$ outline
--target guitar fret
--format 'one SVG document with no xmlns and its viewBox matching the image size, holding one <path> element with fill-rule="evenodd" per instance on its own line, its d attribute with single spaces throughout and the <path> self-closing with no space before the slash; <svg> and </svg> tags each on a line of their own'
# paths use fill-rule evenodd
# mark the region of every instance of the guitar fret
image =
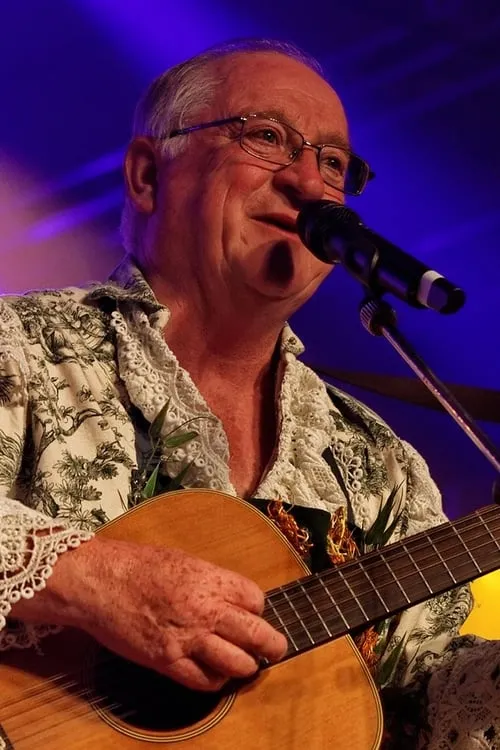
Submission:
<svg viewBox="0 0 500 750">
<path fill-rule="evenodd" d="M 309 596 L 308 592 L 301 582 L 300 587 L 317 616 L 323 627 L 325 631 L 329 637 L 333 637 L 333 635 L 315 604 L 313 600 Z"/>
<path fill-rule="evenodd" d="M 295 606 L 293 602 L 288 595 L 287 591 L 283 589 L 282 593 L 286 601 L 294 613 L 298 622 L 307 636 L 311 644 L 311 645 L 315 645 L 315 641 L 312 637 L 308 629 L 304 624 L 300 615 Z"/>
<path fill-rule="evenodd" d="M 341 567 L 336 569 L 340 577 L 349 590 L 352 596 L 364 617 L 367 622 L 370 619 L 361 603 L 343 573 Z"/>
<path fill-rule="evenodd" d="M 322 587 L 326 592 L 331 602 L 340 616 L 347 630 L 349 630 L 350 626 L 331 594 L 328 588 L 321 577 L 317 577 Z"/>
<path fill-rule="evenodd" d="M 283 621 L 277 609 L 274 604 L 268 596 L 267 602 L 278 620 L 280 625 L 281 626 L 289 641 L 297 653 L 300 651 L 299 647 L 295 641 L 289 630 L 287 626 Z"/>
<path fill-rule="evenodd" d="M 469 550 L 468 547 L 465 543 L 456 527 L 452 523 L 451 528 L 455 534 L 458 538 L 465 551 L 480 575 L 482 572 L 481 568 L 477 563 L 474 557 Z"/>
<path fill-rule="evenodd" d="M 484 517 L 478 512 L 455 523 L 449 522 L 422 532 L 411 538 L 405 539 L 334 568 L 285 585 L 268 594 L 266 609 L 270 619 L 288 638 L 290 652 L 300 653 L 331 639 L 378 621 L 487 572 L 499 568 L 500 536 L 500 508 L 492 506 L 483 510 Z"/>
<path fill-rule="evenodd" d="M 428 591 L 431 595 L 435 593 L 429 585 L 426 579 L 422 573 L 405 542 L 402 546 L 405 551 L 410 559 L 416 571 L 420 577 Z"/>
<path fill-rule="evenodd" d="M 488 525 L 485 521 L 479 511 L 477 515 L 480 520 L 482 525 L 487 531 L 498 551 L 500 551 L 500 545 L 498 541 L 495 538 L 490 529 Z"/>
<path fill-rule="evenodd" d="M 380 552 L 380 557 L 385 565 L 385 566 L 389 571 L 394 581 L 403 595 L 408 605 L 412 603 L 406 592 L 399 581 L 395 575 L 384 554 L 382 550 Z"/>
<path fill-rule="evenodd" d="M 359 561 L 359 566 L 364 574 L 372 589 L 375 593 L 380 601 L 385 610 L 386 614 L 390 612 L 390 608 L 388 608 L 386 603 L 381 594 L 375 586 L 371 578 L 368 574 L 363 564 L 362 557 Z"/>
<path fill-rule="evenodd" d="M 441 562 L 454 584 L 457 584 L 457 581 L 455 577 L 444 559 L 428 533 L 426 537 L 430 543 Z"/>
</svg>

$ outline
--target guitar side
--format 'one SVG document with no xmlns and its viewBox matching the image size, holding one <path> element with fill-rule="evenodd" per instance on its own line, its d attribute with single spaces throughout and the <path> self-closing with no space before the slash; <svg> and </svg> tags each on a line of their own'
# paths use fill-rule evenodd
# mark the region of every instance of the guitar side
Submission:
<svg viewBox="0 0 500 750">
<path fill-rule="evenodd" d="M 379 747 L 382 733 L 382 712 L 376 688 L 360 655 L 349 637 L 343 637 L 264 670 L 255 680 L 244 685 L 232 695 L 223 696 L 207 714 L 185 727 L 165 730 L 151 727 L 138 727 L 112 715 L 99 700 L 92 706 L 80 675 L 96 650 L 94 642 L 83 633 L 68 630 L 42 641 L 43 657 L 32 652 L 8 652 L 3 655 L 0 670 L 0 722 L 15 750 L 32 750 L 35 746 L 55 750 L 98 748 L 102 750 L 176 744 L 183 750 L 228 750 L 238 744 L 241 750 L 292 750 L 334 748 L 354 750 L 374 750 Z M 301 577 L 308 572 L 297 554 L 271 522 L 251 506 L 236 498 L 205 490 L 184 490 L 147 501 L 102 528 L 98 533 L 113 539 L 176 547 L 252 578 L 266 591 Z M 76 680 L 66 679 L 66 674 L 79 675 Z"/>
</svg>

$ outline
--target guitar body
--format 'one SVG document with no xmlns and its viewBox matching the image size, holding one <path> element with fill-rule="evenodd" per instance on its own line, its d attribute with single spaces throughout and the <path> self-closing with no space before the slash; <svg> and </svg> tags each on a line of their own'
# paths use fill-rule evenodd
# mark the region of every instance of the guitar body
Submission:
<svg viewBox="0 0 500 750">
<path fill-rule="evenodd" d="M 88 750 L 109 750 L 171 745 L 183 750 L 222 750 L 237 747 L 241 750 L 321 750 L 325 749 L 374 750 L 379 747 L 382 733 L 382 714 L 377 690 L 360 655 L 349 636 L 345 636 L 263 670 L 256 679 L 233 690 L 214 695 L 189 691 L 158 675 L 118 659 L 110 658 L 93 640 L 81 632 L 68 629 L 42 641 L 43 656 L 29 650 L 3 653 L 0 671 L 0 724 L 14 750 Z M 266 591 L 304 576 L 308 571 L 290 545 L 267 518 L 243 501 L 214 492 L 185 490 L 148 501 L 101 528 L 99 533 L 110 538 L 178 548 L 250 577 Z M 138 716 L 134 710 L 134 701 L 142 704 Z"/>
</svg>

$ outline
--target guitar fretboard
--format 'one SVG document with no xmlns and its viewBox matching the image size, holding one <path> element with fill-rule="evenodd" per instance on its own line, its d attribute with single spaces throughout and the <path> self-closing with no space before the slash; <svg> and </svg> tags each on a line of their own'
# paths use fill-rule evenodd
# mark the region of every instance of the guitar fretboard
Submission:
<svg viewBox="0 0 500 750">
<path fill-rule="evenodd" d="M 291 653 L 300 653 L 320 644 L 367 626 L 500 567 L 500 506 L 489 506 L 457 521 L 443 524 L 334 568 L 267 592 L 264 617 L 288 637 Z"/>
</svg>

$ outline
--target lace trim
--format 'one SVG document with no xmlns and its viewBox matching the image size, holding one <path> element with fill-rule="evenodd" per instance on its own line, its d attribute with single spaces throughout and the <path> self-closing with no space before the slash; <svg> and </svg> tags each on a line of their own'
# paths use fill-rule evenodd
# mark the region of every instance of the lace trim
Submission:
<svg viewBox="0 0 500 750">
<path fill-rule="evenodd" d="M 432 730 L 432 739 L 428 750 L 498 750 L 500 746 L 500 654 L 498 642 L 476 639 L 471 648 L 464 648 L 458 653 L 451 652 L 453 657 L 444 665 L 433 673 L 428 686 L 429 710 L 429 719 Z"/>
<path fill-rule="evenodd" d="M 171 400 L 165 431 L 174 429 L 193 417 L 203 416 L 193 425 L 200 433 L 198 439 L 178 449 L 166 467 L 169 474 L 176 474 L 190 461 L 194 469 L 185 476 L 185 486 L 203 486 L 235 494 L 229 475 L 229 449 L 227 437 L 220 421 L 214 416 L 189 375 L 182 367 L 164 340 L 163 331 L 168 322 L 170 311 L 157 302 L 139 270 L 127 259 L 116 271 L 114 277 L 121 286 L 111 285 L 93 291 L 98 297 L 104 294 L 114 297 L 120 310 L 112 314 L 112 327 L 116 330 L 119 370 L 133 402 L 151 422 L 164 404 Z M 332 512 L 346 503 L 344 495 L 322 454 L 330 446 L 341 470 L 357 525 L 364 528 L 373 522 L 379 508 L 380 496 L 372 496 L 367 484 L 361 450 L 353 442 L 353 432 L 339 428 L 325 385 L 319 377 L 296 358 L 303 350 L 303 344 L 286 325 L 281 336 L 281 354 L 285 366 L 278 406 L 280 417 L 280 435 L 273 462 L 256 492 L 256 497 L 287 501 L 296 505 L 319 508 Z M 430 477 L 425 463 L 411 447 L 402 445 L 390 429 L 386 427 L 389 438 L 403 455 L 400 467 L 394 459 L 391 464 L 390 487 L 399 485 L 405 478 L 407 465 L 411 473 L 412 506 L 406 533 L 411 534 L 445 520 L 440 509 L 440 495 Z M 364 406 L 364 412 L 382 426 L 384 422 Z M 138 308 L 138 300 L 146 300 L 148 309 Z M 385 462 L 381 454 L 380 465 Z"/>
<path fill-rule="evenodd" d="M 21 598 L 29 599 L 44 588 L 59 555 L 78 546 L 93 536 L 90 532 L 63 527 L 62 523 L 53 521 L 45 516 L 24 506 L 16 501 L 4 498 L 0 503 L 0 628 L 5 628 L 7 618 L 12 608 Z M 33 644 L 38 638 L 35 632 L 52 631 L 49 625 L 38 628 L 33 627 L 15 628 L 0 632 L 0 651 L 14 645 L 21 647 Z M 40 531 L 49 532 L 42 535 Z"/>
<path fill-rule="evenodd" d="M 282 359 L 285 365 L 279 400 L 280 430 L 278 445 L 272 465 L 255 493 L 255 497 L 282 500 L 295 505 L 317 508 L 333 512 L 345 503 L 344 495 L 322 454 L 330 445 L 342 469 L 357 524 L 364 527 L 374 521 L 381 498 L 368 498 L 363 484 L 364 474 L 361 460 L 349 445 L 352 435 L 336 428 L 332 414 L 332 405 L 323 382 L 317 375 L 296 358 L 303 348 L 299 340 L 286 325 L 281 338 Z M 236 494 L 229 476 L 229 445 L 222 423 L 213 414 L 188 373 L 182 367 L 164 340 L 163 327 L 169 315 L 165 309 L 150 316 L 136 305 L 122 300 L 121 309 L 112 313 L 111 324 L 116 333 L 117 355 L 120 375 L 131 399 L 150 423 L 168 400 L 169 406 L 164 431 L 169 432 L 187 421 L 202 416 L 192 426 L 200 433 L 197 438 L 174 452 L 166 467 L 170 475 L 175 475 L 189 462 L 194 468 L 185 476 L 184 485 L 192 487 L 206 487 Z"/>
<path fill-rule="evenodd" d="M 170 404 L 166 419 L 165 432 L 171 431 L 194 417 L 202 416 L 193 426 L 199 433 L 199 437 L 175 451 L 167 466 L 169 473 L 174 474 L 191 461 L 195 470 L 187 474 L 185 484 L 193 487 L 201 486 L 236 494 L 229 477 L 229 450 L 227 437 L 220 421 L 213 414 L 188 373 L 183 369 L 165 341 L 159 326 L 152 327 L 146 313 L 136 308 L 125 313 L 113 311 L 111 324 L 116 333 L 119 370 L 132 402 L 140 409 L 148 421 L 152 421 L 166 402 Z M 333 510 L 343 503 L 343 498 L 329 467 L 320 455 L 331 442 L 333 427 L 329 401 L 323 381 L 296 359 L 296 354 L 302 352 L 302 344 L 287 326 L 282 337 L 282 353 L 286 366 L 280 394 L 281 429 L 276 459 L 269 473 L 256 492 L 256 496 L 278 499 L 304 506 Z"/>
<path fill-rule="evenodd" d="M 33 648 L 42 655 L 42 650 L 39 644 L 40 640 L 50 635 L 58 633 L 62 630 L 62 626 L 40 624 L 26 623 L 11 619 L 7 621 L 6 625 L 0 632 L 0 652 L 14 648 L 19 650 Z"/>
<path fill-rule="evenodd" d="M 148 421 L 152 422 L 165 403 L 169 402 L 164 428 L 165 433 L 172 431 L 188 420 L 199 417 L 193 424 L 193 429 L 199 432 L 199 437 L 176 449 L 166 467 L 170 475 L 175 475 L 187 464 L 192 462 L 196 470 L 186 475 L 186 483 L 193 487 L 204 487 L 236 494 L 230 481 L 228 464 L 229 454 L 228 442 L 221 422 L 214 416 L 189 375 L 179 364 L 177 359 L 164 340 L 161 331 L 151 326 L 146 313 L 135 308 L 126 318 L 120 311 L 113 312 L 111 324 L 116 332 L 119 370 L 132 402 L 140 409 Z"/>
</svg>

